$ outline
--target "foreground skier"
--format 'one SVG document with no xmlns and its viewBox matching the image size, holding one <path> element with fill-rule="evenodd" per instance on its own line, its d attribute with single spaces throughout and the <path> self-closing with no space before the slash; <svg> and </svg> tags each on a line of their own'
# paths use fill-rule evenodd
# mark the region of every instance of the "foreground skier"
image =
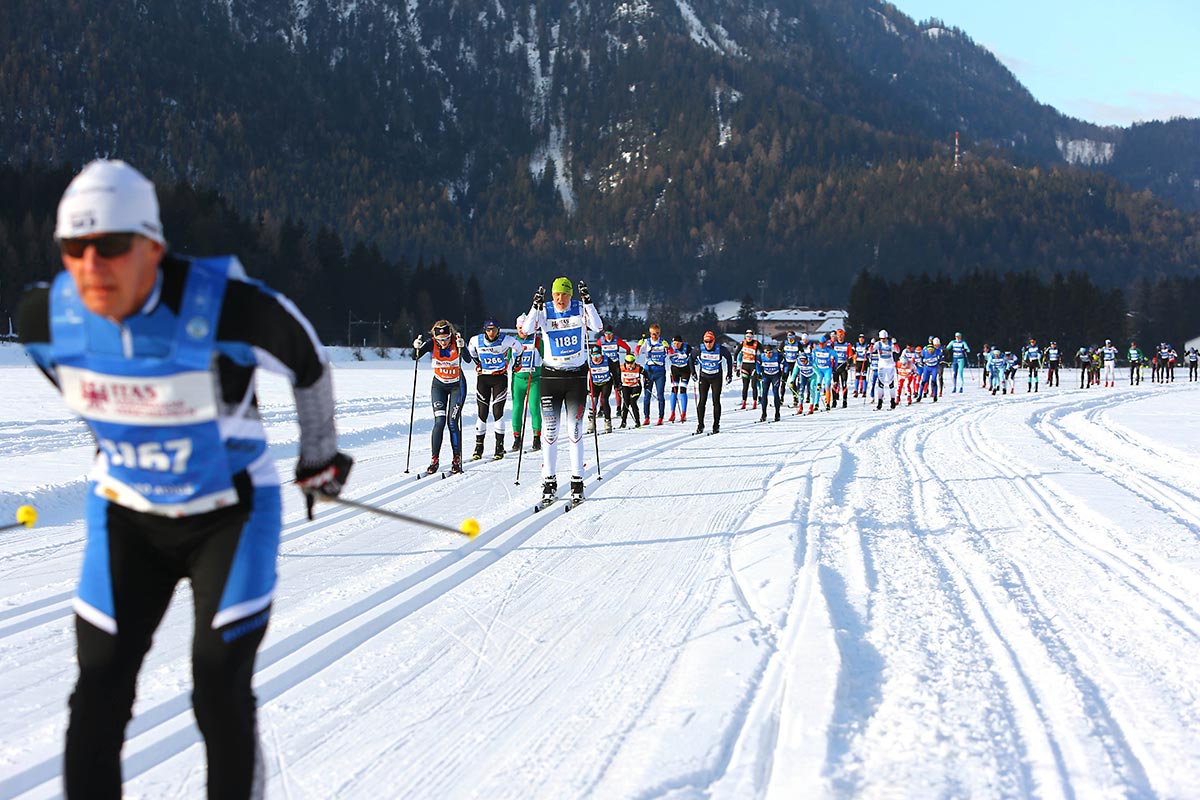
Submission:
<svg viewBox="0 0 1200 800">
<path fill-rule="evenodd" d="M 588 394 L 588 371 L 586 341 L 590 332 L 601 332 L 602 322 L 585 283 L 579 282 L 580 300 L 573 299 L 574 287 L 567 277 L 558 277 L 552 284 L 552 303 L 546 307 L 543 287 L 538 287 L 522 327 L 527 332 L 541 331 L 543 347 L 543 366 L 541 380 L 541 402 L 543 417 L 544 449 L 542 467 L 544 504 L 557 499 L 557 443 L 561 414 L 565 408 L 571 468 L 571 497 L 574 502 L 583 500 L 583 421 Z"/>
<path fill-rule="evenodd" d="M 329 365 L 308 321 L 283 297 L 247 279 L 236 258 L 187 259 L 166 254 L 154 185 L 125 162 L 100 160 L 87 165 L 69 185 L 59 205 L 55 234 L 64 268 L 51 287 L 33 288 L 23 297 L 19 330 L 30 356 L 90 427 L 98 447 L 85 501 L 88 536 L 74 609 L 79 675 L 69 706 L 64 772 L 67 797 L 121 797 L 121 749 L 134 702 L 138 673 L 178 583 L 187 578 L 193 599 L 193 710 L 206 747 L 209 798 L 246 798 L 262 795 L 264 770 L 258 745 L 256 700 L 251 687 L 255 658 L 271 613 L 281 526 L 279 479 L 270 457 L 254 391 L 255 368 L 262 366 L 291 378 L 301 432 L 296 482 L 307 494 L 310 519 L 314 495 L 338 496 L 354 461 L 338 451 Z"/>
</svg>

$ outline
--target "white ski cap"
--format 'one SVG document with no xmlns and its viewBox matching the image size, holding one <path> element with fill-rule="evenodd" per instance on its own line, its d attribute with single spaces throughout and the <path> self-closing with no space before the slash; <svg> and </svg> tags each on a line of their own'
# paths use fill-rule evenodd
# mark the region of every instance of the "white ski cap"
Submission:
<svg viewBox="0 0 1200 800">
<path fill-rule="evenodd" d="M 526 335 L 523 328 L 523 323 L 525 322 L 527 315 L 523 313 L 516 318 L 515 323 L 515 327 L 517 331 L 519 336 L 523 337 Z"/>
<path fill-rule="evenodd" d="M 878 338 L 882 340 L 889 338 L 888 333 L 886 329 L 881 329 L 878 334 Z"/>
<path fill-rule="evenodd" d="M 61 199 L 57 210 L 56 239 L 76 238 L 101 233 L 137 233 L 161 244 L 165 244 L 154 185 L 138 171 L 123 161 L 99 159 L 91 162 L 71 181 Z"/>
</svg>

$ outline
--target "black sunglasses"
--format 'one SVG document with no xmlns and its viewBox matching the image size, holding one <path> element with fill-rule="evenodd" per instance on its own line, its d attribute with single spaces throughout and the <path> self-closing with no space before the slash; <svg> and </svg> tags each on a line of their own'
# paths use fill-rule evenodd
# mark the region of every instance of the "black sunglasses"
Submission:
<svg viewBox="0 0 1200 800">
<path fill-rule="evenodd" d="M 90 246 L 95 248 L 97 256 L 104 258 L 111 258 L 123 255 L 130 251 L 136 234 L 132 233 L 109 233 L 98 237 L 86 239 L 78 238 L 65 238 L 57 240 L 62 253 L 72 258 L 83 258 L 86 249 Z"/>
</svg>

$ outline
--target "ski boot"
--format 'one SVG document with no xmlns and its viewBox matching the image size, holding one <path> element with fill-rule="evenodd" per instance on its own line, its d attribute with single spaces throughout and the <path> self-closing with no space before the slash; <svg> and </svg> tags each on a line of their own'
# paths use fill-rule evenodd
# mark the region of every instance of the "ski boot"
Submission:
<svg viewBox="0 0 1200 800">
<path fill-rule="evenodd" d="M 570 499 L 574 502 L 578 502 L 584 500 L 584 483 L 582 478 L 578 476 L 572 476 L 570 483 L 570 489 L 571 495 Z"/>
<path fill-rule="evenodd" d="M 702 421 L 697 424 L 697 427 L 695 433 L 697 435 L 704 433 L 704 425 Z"/>
<path fill-rule="evenodd" d="M 535 432 L 533 436 L 531 447 L 531 451 L 537 452 L 541 450 L 541 433 Z"/>
<path fill-rule="evenodd" d="M 718 422 L 714 422 L 711 433 L 715 435 L 716 434 L 718 434 L 720 430 Z"/>
<path fill-rule="evenodd" d="M 424 472 L 425 475 L 431 475 L 436 474 L 439 470 L 439 456 L 433 456 L 430 464 Z"/>
<path fill-rule="evenodd" d="M 676 412 L 672 411 L 669 416 L 667 420 L 667 422 L 672 423 L 676 422 L 675 421 L 675 413 Z M 660 418 L 660 423 L 658 424 L 661 424 L 661 420 Z"/>
<path fill-rule="evenodd" d="M 589 418 L 587 427 L 585 433 L 586 435 L 590 435 L 594 433 L 596 429 L 596 422 L 594 418 Z"/>
<path fill-rule="evenodd" d="M 520 433 L 514 433 L 514 437 L 511 449 L 514 452 L 519 452 L 523 449 L 522 434 Z"/>
<path fill-rule="evenodd" d="M 681 424 L 686 422 L 686 411 L 685 411 L 681 413 L 680 420 Z"/>
<path fill-rule="evenodd" d="M 651 424 L 651 420 L 649 416 L 647 415 L 644 420 L 642 424 L 646 426 L 650 426 Z"/>
<path fill-rule="evenodd" d="M 627 427 L 627 420 L 623 418 L 619 426 L 617 427 L 620 429 L 626 429 Z"/>
<path fill-rule="evenodd" d="M 659 417 L 657 421 L 657 426 L 662 426 L 664 422 L 663 418 Z"/>
<path fill-rule="evenodd" d="M 556 478 L 553 477 L 544 479 L 542 502 L 544 505 L 554 502 L 557 498 L 557 492 L 558 490 Z"/>
<path fill-rule="evenodd" d="M 613 430 L 611 419 L 605 419 L 605 433 L 611 434 Z"/>
<path fill-rule="evenodd" d="M 776 408 L 774 416 L 774 421 L 779 422 L 781 418 L 779 408 Z"/>
<path fill-rule="evenodd" d="M 840 406 L 844 409 L 847 408 L 847 399 L 845 395 L 843 393 L 842 402 L 842 406 Z"/>
<path fill-rule="evenodd" d="M 758 421 L 761 422 L 765 422 L 767 418 L 765 405 L 764 408 L 760 416 Z"/>
<path fill-rule="evenodd" d="M 741 411 L 746 409 L 746 402 L 747 401 L 743 400 L 740 407 Z"/>
<path fill-rule="evenodd" d="M 504 443 L 504 436 L 500 432 L 495 435 L 495 451 L 493 456 L 493 460 L 500 460 L 504 458 L 506 454 Z"/>
<path fill-rule="evenodd" d="M 894 410 L 898 405 L 899 404 L 898 399 L 894 398 L 890 401 L 890 406 L 891 410 Z"/>
<path fill-rule="evenodd" d="M 482 459 L 484 448 L 485 435 L 477 435 L 476 440 L 475 449 L 472 456 L 472 461 L 480 460 Z"/>
<path fill-rule="evenodd" d="M 463 473 L 463 469 L 460 456 L 456 454 L 453 458 L 451 466 L 448 474 L 459 474 Z"/>
<path fill-rule="evenodd" d="M 880 397 L 877 402 L 876 406 L 876 410 L 880 410 L 882 409 L 883 401 L 882 397 Z"/>
</svg>

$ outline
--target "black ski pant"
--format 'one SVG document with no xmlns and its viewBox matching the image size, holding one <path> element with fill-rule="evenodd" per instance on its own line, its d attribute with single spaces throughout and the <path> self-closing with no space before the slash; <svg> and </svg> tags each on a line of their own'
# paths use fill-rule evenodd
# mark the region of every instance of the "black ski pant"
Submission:
<svg viewBox="0 0 1200 800">
<path fill-rule="evenodd" d="M 461 421 L 463 410 L 463 402 L 466 386 L 465 377 L 460 377 L 459 381 L 452 383 L 446 383 L 435 378 L 432 382 L 431 391 L 431 402 L 434 412 L 434 419 L 431 440 L 432 457 L 439 458 L 445 429 L 449 430 L 453 456 L 461 459 L 462 445 L 462 436 Z"/>
<path fill-rule="evenodd" d="M 599 409 L 601 414 L 606 421 L 611 421 L 611 411 L 609 403 L 609 398 L 613 393 L 613 382 L 610 380 L 600 384 L 592 384 L 591 391 L 592 408 L 589 411 L 589 419 L 594 421 L 596 417 L 596 410 Z"/>
<path fill-rule="evenodd" d="M 143 514 L 108 503 L 106 513 L 107 548 L 116 632 L 109 633 L 77 615 L 75 622 L 79 676 L 70 700 L 64 764 L 65 793 L 68 798 L 121 798 L 121 753 L 126 727 L 131 718 L 138 672 L 179 581 L 189 579 L 193 596 L 194 631 L 192 644 L 193 710 L 206 747 L 209 799 L 260 797 L 262 776 L 256 728 L 256 699 L 251 687 L 255 657 L 270 615 L 270 606 L 249 617 L 215 630 L 211 627 L 248 516 L 248 507 L 240 505 L 179 519 Z"/>
<path fill-rule="evenodd" d="M 476 388 L 477 410 L 478 416 L 475 431 L 477 436 L 484 436 L 487 432 L 489 416 L 494 422 L 494 433 L 504 435 L 505 408 L 509 393 L 507 372 L 493 374 L 478 374 Z"/>
<path fill-rule="evenodd" d="M 1059 386 L 1059 362 L 1055 361 L 1048 361 L 1046 369 L 1046 386 Z"/>
<path fill-rule="evenodd" d="M 833 367 L 833 398 L 836 399 L 839 395 L 844 398 L 847 392 L 849 364 L 847 361 Z M 790 372 L 785 374 L 790 376 Z"/>
<path fill-rule="evenodd" d="M 1189 362 L 1189 382 L 1198 380 L 1198 362 Z"/>
<path fill-rule="evenodd" d="M 742 394 L 742 404 L 745 405 L 748 394 L 752 388 L 753 391 L 753 400 L 756 405 L 759 400 L 758 380 L 753 365 L 747 366 L 744 363 L 741 369 L 741 376 L 743 385 Z"/>
<path fill-rule="evenodd" d="M 713 429 L 718 431 L 721 411 L 722 377 L 720 372 L 712 375 L 700 374 L 698 381 L 698 406 L 697 410 L 698 422 L 702 428 L 705 418 L 705 413 L 708 397 L 711 390 L 713 402 Z"/>
<path fill-rule="evenodd" d="M 621 424 L 625 426 L 629 414 L 632 413 L 636 427 L 640 427 L 641 420 L 637 406 L 637 401 L 641 394 L 642 389 L 640 384 L 631 386 L 627 385 L 622 385 L 620 391 L 622 399 L 622 407 L 620 412 Z"/>
<path fill-rule="evenodd" d="M 1028 386 L 1027 391 L 1037 386 L 1039 382 L 1039 365 L 1033 361 L 1028 364 Z"/>
</svg>

